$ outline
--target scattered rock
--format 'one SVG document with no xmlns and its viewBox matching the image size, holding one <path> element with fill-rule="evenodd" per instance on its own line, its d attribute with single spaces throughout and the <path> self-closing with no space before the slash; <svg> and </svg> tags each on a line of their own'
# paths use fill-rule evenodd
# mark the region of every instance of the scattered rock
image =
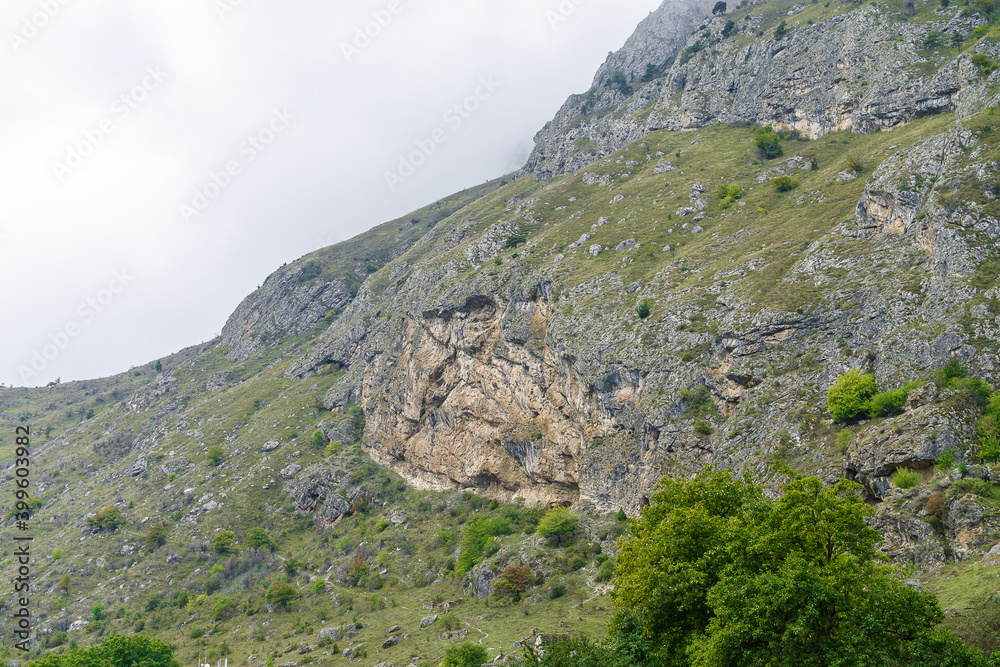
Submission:
<svg viewBox="0 0 1000 667">
<path fill-rule="evenodd" d="M 286 479 L 294 477 L 296 474 L 302 470 L 302 466 L 298 464 L 291 464 L 283 469 L 278 473 Z"/>
<path fill-rule="evenodd" d="M 699 234 L 705 230 L 702 226 L 698 225 L 698 226 L 693 227 L 691 231 L 692 234 Z"/>
<path fill-rule="evenodd" d="M 603 248 L 600 244 L 594 244 L 589 247 L 588 252 L 593 258 L 597 256 L 602 252 Z"/>
<path fill-rule="evenodd" d="M 616 246 L 615 251 L 620 252 L 626 250 L 630 248 L 636 244 L 636 239 L 634 238 L 623 241 Z"/>
<path fill-rule="evenodd" d="M 394 636 L 387 639 L 382 643 L 381 648 L 383 649 L 387 649 L 397 645 L 400 643 L 401 639 L 399 636 Z"/>
<path fill-rule="evenodd" d="M 438 620 L 438 615 L 433 615 L 431 616 L 425 617 L 421 620 L 420 625 L 421 628 L 425 628 L 434 623 Z"/>
<path fill-rule="evenodd" d="M 838 182 L 844 182 L 856 179 L 858 175 L 854 172 L 850 171 L 840 171 L 834 179 Z"/>
<path fill-rule="evenodd" d="M 264 444 L 261 448 L 261 452 L 270 452 L 275 450 L 282 446 L 280 443 L 275 441 L 271 441 L 273 442 L 268 442 Z"/>
</svg>

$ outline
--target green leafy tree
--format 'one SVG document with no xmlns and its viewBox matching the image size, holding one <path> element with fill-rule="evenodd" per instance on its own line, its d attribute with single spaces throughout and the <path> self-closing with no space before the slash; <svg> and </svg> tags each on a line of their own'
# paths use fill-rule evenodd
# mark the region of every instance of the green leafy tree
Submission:
<svg viewBox="0 0 1000 667">
<path fill-rule="evenodd" d="M 155 371 L 158 373 L 162 372 L 162 364 L 160 360 L 156 360 L 158 361 L 155 364 Z"/>
<path fill-rule="evenodd" d="M 759 155 L 762 159 L 769 160 L 782 156 L 783 152 L 779 136 L 773 129 L 771 125 L 768 125 L 764 128 L 758 128 L 755 132 L 754 139 L 756 148 Z"/>
<path fill-rule="evenodd" d="M 50 655 L 30 663 L 30 667 L 181 667 L 179 662 L 173 658 L 173 649 L 163 641 L 140 635 L 127 635 L 117 634 L 106 638 L 98 645 L 84 649 L 75 648 L 61 655 Z"/>
<path fill-rule="evenodd" d="M 209 546 L 217 553 L 222 554 L 228 554 L 234 551 L 235 539 L 235 534 L 228 529 L 224 529 L 215 534 Z"/>
<path fill-rule="evenodd" d="M 321 431 L 317 430 L 312 434 L 311 441 L 312 446 L 318 449 L 325 447 L 327 443 L 327 439 Z"/>
<path fill-rule="evenodd" d="M 98 512 L 95 516 L 86 518 L 87 525 L 92 529 L 98 532 L 106 531 L 112 532 L 125 525 L 126 521 L 120 510 L 117 506 L 110 506 Z"/>
<path fill-rule="evenodd" d="M 712 14 L 716 15 L 725 14 L 727 11 L 727 4 L 724 0 L 720 0 L 713 5 Z"/>
<path fill-rule="evenodd" d="M 625 74 L 621 69 L 614 69 L 609 75 L 607 79 L 607 83 L 609 87 L 616 89 L 624 96 L 628 96 L 632 94 L 633 90 L 629 83 Z"/>
<path fill-rule="evenodd" d="M 859 369 L 852 369 L 840 377 L 828 391 L 827 406 L 836 421 L 845 421 L 865 416 L 868 412 L 871 398 L 877 393 L 877 388 L 873 374 L 863 374 Z"/>
<path fill-rule="evenodd" d="M 283 582 L 275 582 L 268 590 L 266 594 L 267 601 L 284 609 L 299 597 L 298 591 L 291 585 Z"/>
<path fill-rule="evenodd" d="M 788 32 L 785 19 L 782 19 L 776 28 L 774 34 L 775 39 L 780 39 Z"/>
<path fill-rule="evenodd" d="M 917 592 L 903 584 L 876 548 L 881 536 L 864 521 L 873 511 L 862 501 L 857 484 L 843 480 L 828 488 L 816 477 L 792 479 L 775 502 L 765 500 L 761 486 L 727 471 L 710 470 L 691 481 L 666 479 L 619 544 L 617 580 L 613 595 L 616 611 L 607 645 L 626 665 L 695 665 L 699 667 L 906 665 L 974 666 L 983 664 L 981 656 L 952 636 L 934 629 L 943 617 L 932 594 Z"/>
<path fill-rule="evenodd" d="M 249 548 L 256 549 L 266 548 L 273 552 L 277 548 L 276 544 L 266 531 L 262 528 L 258 527 L 254 527 L 250 531 L 245 541 L 245 545 Z"/>
<path fill-rule="evenodd" d="M 163 545 L 167 542 L 168 532 L 166 526 L 160 522 L 151 526 L 147 534 L 146 541 L 146 545 L 148 549 L 153 550 Z"/>
<path fill-rule="evenodd" d="M 218 445 L 211 446 L 205 455 L 210 464 L 214 466 L 218 466 L 224 457 L 225 453 L 222 447 Z"/>
<path fill-rule="evenodd" d="M 446 649 L 445 656 L 439 667 L 473 667 L 482 665 L 490 660 L 484 648 L 478 645 L 470 643 L 464 643 L 458 646 L 451 646 Z"/>
<path fill-rule="evenodd" d="M 570 512 L 568 508 L 564 507 L 555 507 L 546 512 L 546 513 L 539 522 L 535 533 L 545 538 L 556 538 L 557 543 L 561 546 L 564 537 L 570 537 L 576 529 L 579 521 L 578 517 Z"/>
<path fill-rule="evenodd" d="M 218 621 L 227 620 L 236 610 L 236 601 L 232 596 L 224 595 L 215 598 L 212 603 L 211 612 L 212 618 Z"/>
</svg>

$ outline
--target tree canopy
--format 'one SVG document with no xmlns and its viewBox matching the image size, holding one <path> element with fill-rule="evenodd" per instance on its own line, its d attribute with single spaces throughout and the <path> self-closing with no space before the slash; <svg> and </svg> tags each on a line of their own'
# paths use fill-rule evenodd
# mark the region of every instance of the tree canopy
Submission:
<svg viewBox="0 0 1000 667">
<path fill-rule="evenodd" d="M 180 663 L 173 658 L 173 649 L 162 641 L 141 635 L 128 636 L 119 634 L 106 638 L 98 645 L 83 649 L 73 649 L 61 655 L 50 655 L 30 663 L 30 667 L 180 667 Z"/>
<path fill-rule="evenodd" d="M 881 536 L 864 521 L 872 510 L 862 501 L 857 484 L 843 480 L 828 488 L 816 477 L 791 479 L 776 501 L 767 500 L 760 485 L 724 470 L 709 470 L 693 480 L 665 479 L 640 515 L 629 521 L 628 532 L 620 540 L 613 600 L 617 609 L 604 643 L 579 642 L 539 659 L 529 655 L 528 663 L 546 667 L 586 667 L 590 665 L 661 667 L 844 667 L 852 666 L 971 667 L 987 664 L 983 656 L 953 636 L 934 627 L 944 618 L 933 595 L 909 588 L 876 548 Z"/>
</svg>

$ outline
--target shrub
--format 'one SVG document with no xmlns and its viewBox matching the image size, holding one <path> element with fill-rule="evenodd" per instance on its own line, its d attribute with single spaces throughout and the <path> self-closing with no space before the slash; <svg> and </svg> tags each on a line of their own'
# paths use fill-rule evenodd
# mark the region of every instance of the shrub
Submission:
<svg viewBox="0 0 1000 667">
<path fill-rule="evenodd" d="M 105 609 L 104 605 L 97 604 L 92 607 L 92 611 L 91 616 L 93 621 L 102 621 L 103 615 Z"/>
<path fill-rule="evenodd" d="M 989 402 L 992 392 L 992 388 L 985 382 L 977 378 L 962 378 L 954 380 L 950 383 L 951 387 L 970 396 L 977 405 L 984 408 Z"/>
<path fill-rule="evenodd" d="M 925 519 L 939 534 L 943 534 L 948 515 L 948 511 L 944 496 L 941 489 L 936 489 L 924 504 L 924 509 L 926 513 Z"/>
<path fill-rule="evenodd" d="M 250 549 L 267 549 L 271 551 L 275 551 L 277 545 L 265 530 L 260 527 L 253 527 L 247 535 L 245 542 L 246 547 Z"/>
<path fill-rule="evenodd" d="M 960 365 L 959 361 L 956 357 L 952 357 L 946 365 L 936 370 L 933 376 L 933 380 L 939 388 L 944 388 L 950 386 L 951 382 L 954 380 L 968 377 L 968 369 Z"/>
<path fill-rule="evenodd" d="M 727 20 L 721 32 L 721 36 L 724 38 L 728 38 L 734 33 L 736 26 L 735 22 L 732 20 Z"/>
<path fill-rule="evenodd" d="M 627 516 L 623 508 L 620 508 L 616 516 L 616 520 L 620 522 L 627 522 Z"/>
<path fill-rule="evenodd" d="M 340 451 L 342 441 L 339 440 L 330 442 L 325 448 L 324 453 L 324 457 L 329 457 L 337 455 Z"/>
<path fill-rule="evenodd" d="M 955 466 L 956 458 L 956 454 L 954 449 L 947 449 L 938 456 L 935 462 L 937 467 L 941 470 L 946 471 L 950 470 Z"/>
<path fill-rule="evenodd" d="M 876 418 L 886 416 L 897 412 L 905 408 L 907 396 L 911 390 L 918 388 L 923 381 L 915 381 L 901 387 L 884 392 L 878 393 L 871 398 L 868 412 L 871 417 Z"/>
<path fill-rule="evenodd" d="M 211 465 L 218 466 L 225 455 L 223 448 L 218 445 L 210 447 L 205 456 Z"/>
<path fill-rule="evenodd" d="M 444 658 L 440 664 L 440 667 L 477 667 L 489 661 L 489 658 L 484 648 L 478 645 L 470 643 L 464 643 L 459 646 L 451 646 L 446 649 Z"/>
<path fill-rule="evenodd" d="M 319 276 L 322 272 L 322 266 L 318 260 L 313 259 L 306 262 L 298 277 L 298 282 L 302 283 L 313 279 Z"/>
<path fill-rule="evenodd" d="M 610 74 L 607 79 L 608 86 L 618 90 L 622 95 L 627 96 L 631 95 L 633 91 L 627 80 L 625 73 L 619 69 L 615 69 Z"/>
<path fill-rule="evenodd" d="M 649 317 L 651 313 L 651 308 L 648 300 L 644 300 L 636 309 L 636 312 L 640 319 L 645 319 Z"/>
<path fill-rule="evenodd" d="M 125 525 L 126 520 L 117 506 L 111 506 L 102 510 L 92 517 L 87 517 L 86 522 L 89 527 L 98 532 L 105 531 L 112 532 Z"/>
<path fill-rule="evenodd" d="M 545 538 L 555 537 L 560 546 L 563 538 L 571 536 L 575 530 L 579 521 L 578 517 L 570 512 L 568 508 L 564 507 L 554 507 L 547 512 L 539 522 L 535 533 Z"/>
<path fill-rule="evenodd" d="M 907 469 L 899 469 L 893 481 L 896 487 L 902 489 L 909 489 L 918 485 L 921 480 L 920 476 L 917 472 Z"/>
<path fill-rule="evenodd" d="M 789 192 L 799 187 L 799 182 L 788 176 L 784 176 L 784 175 L 771 179 L 770 184 L 777 192 Z"/>
<path fill-rule="evenodd" d="M 785 18 L 784 20 L 783 18 L 776 28 L 774 34 L 775 39 L 780 39 L 788 32 Z"/>
<path fill-rule="evenodd" d="M 694 429 L 695 433 L 702 436 L 708 436 L 712 434 L 713 430 L 711 426 L 707 421 L 701 419 L 695 420 Z"/>
<path fill-rule="evenodd" d="M 720 201 L 719 208 L 723 210 L 731 206 L 734 201 L 742 198 L 743 192 L 739 185 L 733 184 L 720 185 L 718 193 Z"/>
<path fill-rule="evenodd" d="M 213 551 L 220 554 L 227 554 L 234 550 L 235 538 L 235 534 L 228 529 L 224 529 L 215 535 L 210 544 Z"/>
<path fill-rule="evenodd" d="M 211 609 L 212 618 L 217 621 L 227 620 L 236 610 L 236 604 L 233 596 L 218 596 L 213 602 Z"/>
<path fill-rule="evenodd" d="M 712 12 L 713 15 L 724 14 L 727 12 L 727 3 L 723 0 L 718 0 L 713 7 Z"/>
<path fill-rule="evenodd" d="M 529 566 L 521 564 L 507 566 L 494 583 L 493 596 L 502 599 L 506 598 L 511 599 L 515 602 L 519 601 L 522 593 L 526 592 L 534 582 L 535 577 Z"/>
<path fill-rule="evenodd" d="M 845 421 L 864 416 L 868 412 L 870 400 L 877 391 L 874 375 L 864 374 L 858 369 L 852 369 L 840 377 L 828 391 L 827 407 L 836 421 Z"/>
<path fill-rule="evenodd" d="M 783 156 L 783 150 L 780 144 L 780 138 L 770 124 L 764 128 L 758 128 L 755 132 L 755 145 L 758 153 L 762 159 L 768 160 Z"/>
<path fill-rule="evenodd" d="M 515 234 L 511 235 L 506 239 L 504 247 L 507 248 L 516 248 L 518 245 L 526 243 L 527 238 L 523 235 Z"/>
<path fill-rule="evenodd" d="M 846 454 L 850 445 L 854 438 L 854 434 L 848 429 L 844 429 L 837 433 L 836 440 L 838 451 L 842 454 Z"/>
<path fill-rule="evenodd" d="M 310 441 L 312 446 L 318 449 L 324 447 L 327 443 L 326 438 L 322 432 L 317 429 L 313 434 Z"/>
<path fill-rule="evenodd" d="M 292 585 L 282 582 L 275 582 L 268 590 L 266 594 L 267 601 L 284 609 L 288 607 L 288 605 L 299 597 L 298 591 Z"/>
<path fill-rule="evenodd" d="M 161 523 L 152 525 L 147 534 L 145 543 L 148 549 L 153 550 L 165 544 L 167 540 L 168 532 L 166 526 Z"/>
</svg>

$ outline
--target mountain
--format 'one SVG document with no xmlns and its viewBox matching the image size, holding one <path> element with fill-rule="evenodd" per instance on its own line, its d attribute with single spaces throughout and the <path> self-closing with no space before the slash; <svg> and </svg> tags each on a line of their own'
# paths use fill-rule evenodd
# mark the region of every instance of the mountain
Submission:
<svg viewBox="0 0 1000 667">
<path fill-rule="evenodd" d="M 55 636 L 103 605 L 109 617 L 60 638 L 85 642 L 110 629 L 139 627 L 184 647 L 185 657 L 209 649 L 258 664 L 287 646 L 296 651 L 337 635 L 301 660 L 330 653 L 333 640 L 367 652 L 367 663 L 439 658 L 445 644 L 471 637 L 505 651 L 531 627 L 553 633 L 567 617 L 594 633 L 606 621 L 608 572 L 621 526 L 610 514 L 639 512 L 662 476 L 690 476 L 713 465 L 746 471 L 778 492 L 791 472 L 860 482 L 890 557 L 913 566 L 944 604 L 962 606 L 993 585 L 974 566 L 997 541 L 996 490 L 983 418 L 988 388 L 1000 385 L 1000 207 L 1000 123 L 997 114 L 1000 47 L 991 9 L 908 0 L 873 3 L 758 1 L 712 15 L 707 4 L 663 4 L 598 71 L 591 91 L 571 97 L 536 138 L 536 148 L 522 171 L 456 195 L 277 269 L 231 316 L 219 338 L 116 377 L 38 389 L 0 389 L 3 428 L 32 427 L 37 629 Z M 837 421 L 828 409 L 828 390 L 852 368 L 871 373 L 882 391 L 900 388 L 887 415 Z M 492 580 L 507 564 L 529 563 L 543 582 L 522 609 L 488 604 Z M 583 520 L 571 546 L 550 545 L 531 533 L 542 509 L 569 505 Z M 476 513 L 506 516 L 508 528 L 475 555 L 477 569 L 455 576 Z M 286 577 L 302 595 L 298 616 L 267 605 L 262 588 Z M 276 556 L 247 544 L 253 527 L 264 527 L 280 546 Z M 119 531 L 102 530 L 95 514 L 115 506 L 125 519 Z M 167 545 L 144 548 L 151 526 L 164 522 Z M 436 609 L 448 609 L 450 628 L 418 625 Z M 229 529 L 241 550 L 233 555 L 213 540 Z M 4 472 L 7 497 L 13 497 L 14 466 Z M 919 476 L 907 489 L 898 475 Z"/>
</svg>

